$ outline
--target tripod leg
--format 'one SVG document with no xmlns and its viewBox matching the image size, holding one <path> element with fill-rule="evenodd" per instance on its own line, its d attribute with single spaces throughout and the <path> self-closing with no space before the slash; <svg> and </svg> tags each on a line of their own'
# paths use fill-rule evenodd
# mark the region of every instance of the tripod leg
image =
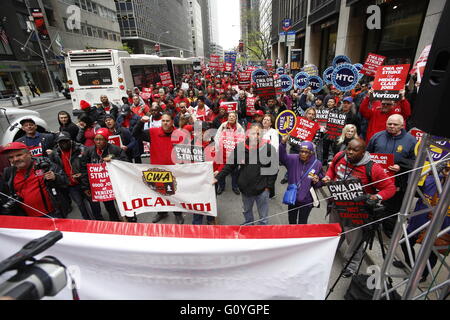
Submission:
<svg viewBox="0 0 450 320">
<path fill-rule="evenodd" d="M 333 285 L 330 289 L 325 299 L 326 301 L 330 295 L 334 290 L 337 284 L 340 280 L 344 273 L 344 272 L 350 264 L 354 257 L 357 253 L 366 240 L 364 239 L 362 239 L 355 250 L 352 255 L 348 260 L 346 264 L 339 275 L 337 279 Z"/>
</svg>

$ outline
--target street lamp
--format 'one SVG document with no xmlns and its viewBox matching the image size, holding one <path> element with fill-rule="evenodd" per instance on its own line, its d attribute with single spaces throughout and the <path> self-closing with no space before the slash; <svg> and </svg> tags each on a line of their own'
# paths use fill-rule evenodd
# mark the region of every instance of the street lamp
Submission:
<svg viewBox="0 0 450 320">
<path fill-rule="evenodd" d="M 155 48 L 158 47 L 157 53 L 159 56 L 160 50 L 160 40 L 162 35 L 166 34 L 170 34 L 170 31 L 167 31 L 163 32 L 159 34 L 158 33 L 157 41 L 155 45 Z"/>
</svg>

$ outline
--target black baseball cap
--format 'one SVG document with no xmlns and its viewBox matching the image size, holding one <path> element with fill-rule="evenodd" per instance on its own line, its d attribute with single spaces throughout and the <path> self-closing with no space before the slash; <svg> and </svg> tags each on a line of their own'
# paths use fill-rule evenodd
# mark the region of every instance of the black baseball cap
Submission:
<svg viewBox="0 0 450 320">
<path fill-rule="evenodd" d="M 58 143 L 65 140 L 69 140 L 70 142 L 71 138 L 70 135 L 66 132 L 62 131 L 64 132 L 60 132 L 57 136 L 56 139 L 56 143 Z"/>
<path fill-rule="evenodd" d="M 22 125 L 27 122 L 33 122 L 31 123 L 36 124 L 34 120 L 31 118 L 24 118 L 26 119 L 22 119 L 20 122 L 21 126 Z"/>
</svg>

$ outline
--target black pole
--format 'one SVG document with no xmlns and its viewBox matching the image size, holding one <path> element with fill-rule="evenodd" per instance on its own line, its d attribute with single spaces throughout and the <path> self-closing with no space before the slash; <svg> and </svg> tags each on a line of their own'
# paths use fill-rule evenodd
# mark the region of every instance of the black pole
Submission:
<svg viewBox="0 0 450 320">
<path fill-rule="evenodd" d="M 284 68 L 285 66 L 288 62 L 288 50 L 287 37 L 288 33 L 289 32 L 285 31 L 285 52 L 286 50 L 285 55 L 285 59 Z"/>
</svg>

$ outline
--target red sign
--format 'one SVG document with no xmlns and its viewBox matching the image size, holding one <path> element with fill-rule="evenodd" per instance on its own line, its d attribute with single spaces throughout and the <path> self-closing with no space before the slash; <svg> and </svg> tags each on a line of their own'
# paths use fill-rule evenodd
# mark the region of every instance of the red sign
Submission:
<svg viewBox="0 0 450 320">
<path fill-rule="evenodd" d="M 320 128 L 320 126 L 317 122 L 311 121 L 303 117 L 297 117 L 297 124 L 293 131 L 292 130 L 291 136 L 299 139 L 303 141 L 310 141 L 312 142 L 317 132 Z"/>
<path fill-rule="evenodd" d="M 412 129 L 410 132 L 411 135 L 415 137 L 417 141 L 420 141 L 425 133 L 425 132 L 422 131 L 418 129 Z"/>
<path fill-rule="evenodd" d="M 105 202 L 115 200 L 115 198 L 108 172 L 105 163 L 99 164 L 87 164 L 88 176 L 91 189 L 92 197 L 92 201 L 97 202 Z"/>
<path fill-rule="evenodd" d="M 249 116 L 253 117 L 256 113 L 255 104 L 257 98 L 255 97 L 248 97 L 246 100 L 246 115 Z"/>
<path fill-rule="evenodd" d="M 266 60 L 267 69 L 268 68 L 272 68 L 273 67 L 273 63 L 271 59 L 270 59 Z"/>
<path fill-rule="evenodd" d="M 360 73 L 369 76 L 373 76 L 376 74 L 377 70 L 384 62 L 386 58 L 386 57 L 371 53 L 369 53 L 365 63 Z"/>
<path fill-rule="evenodd" d="M 121 137 L 120 135 L 113 135 L 115 136 L 110 136 L 108 139 L 108 143 L 109 143 L 113 145 L 117 146 L 121 148 L 123 146 L 122 142 Z"/>
<path fill-rule="evenodd" d="M 243 71 L 245 72 L 240 72 L 238 73 L 239 85 L 242 89 L 246 89 L 250 87 L 251 85 L 251 76 L 252 72 L 250 71 Z"/>
<path fill-rule="evenodd" d="M 171 85 L 173 85 L 171 77 L 170 72 L 163 72 L 165 73 L 160 73 L 161 82 L 163 86 L 167 87 Z"/>
<path fill-rule="evenodd" d="M 424 49 L 416 62 L 410 72 L 411 75 L 417 73 L 417 79 L 419 83 L 423 77 L 423 76 L 427 62 L 430 50 L 431 50 L 431 45 L 427 45 Z"/>
<path fill-rule="evenodd" d="M 395 173 L 387 168 L 394 165 L 394 155 L 392 154 L 380 154 L 372 153 L 374 154 L 370 154 L 370 157 L 373 162 L 378 164 L 384 169 L 385 173 L 389 176 L 393 176 Z"/>
<path fill-rule="evenodd" d="M 374 92 L 372 96 L 373 100 L 400 100 L 400 95 L 399 91 L 404 89 L 410 66 L 408 63 L 403 65 L 381 66 L 377 71 L 374 82 L 373 87 Z"/>
<path fill-rule="evenodd" d="M 238 104 L 238 102 L 223 102 L 219 105 L 221 106 L 225 106 L 227 107 L 227 111 L 228 113 L 231 112 L 237 112 Z"/>
<path fill-rule="evenodd" d="M 231 63 L 227 63 L 229 62 L 225 63 L 225 71 L 228 72 L 233 72 L 233 64 Z"/>
<path fill-rule="evenodd" d="M 151 93 L 152 91 L 152 89 L 150 88 L 143 87 L 142 90 L 143 93 Z"/>
</svg>

